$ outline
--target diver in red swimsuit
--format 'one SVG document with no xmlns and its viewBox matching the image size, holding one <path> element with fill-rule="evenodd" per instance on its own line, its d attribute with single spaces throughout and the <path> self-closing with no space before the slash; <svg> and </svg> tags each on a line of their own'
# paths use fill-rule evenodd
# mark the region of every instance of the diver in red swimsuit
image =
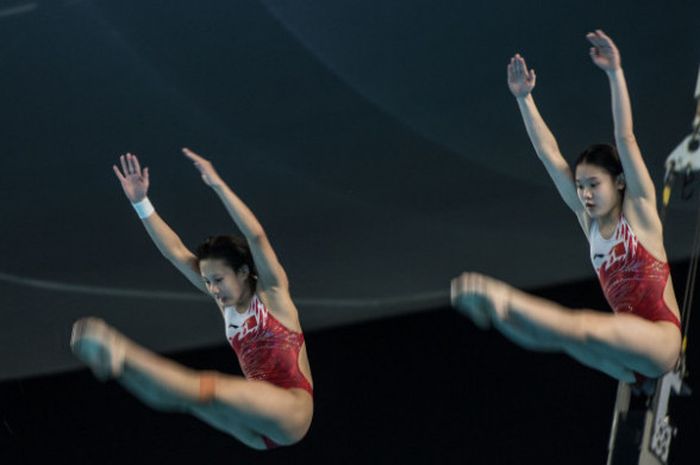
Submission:
<svg viewBox="0 0 700 465">
<path fill-rule="evenodd" d="M 291 330 L 278 321 L 268 310 L 256 294 L 251 301 L 248 309 L 242 313 L 237 312 L 234 307 L 225 307 L 224 316 L 226 324 L 226 334 L 231 346 L 237 355 L 243 372 L 247 379 L 263 380 L 284 388 L 301 388 L 313 395 L 313 390 L 310 383 L 299 369 L 298 364 L 299 353 L 304 343 L 303 333 Z"/>
<path fill-rule="evenodd" d="M 572 310 L 520 291 L 504 283 L 477 273 L 464 273 L 452 281 L 452 304 L 466 314 L 480 327 L 494 326 L 510 339 L 529 349 L 563 351 L 586 365 L 602 371 L 619 380 L 632 383 L 640 377 L 656 378 L 673 369 L 680 354 L 681 340 L 678 305 L 674 293 L 662 237 L 662 226 L 656 207 L 656 192 L 633 133 L 631 107 L 617 47 L 606 34 L 599 30 L 587 35 L 592 61 L 607 74 L 611 90 L 616 148 L 609 145 L 592 145 L 577 158 L 573 172 L 560 152 L 557 142 L 540 115 L 531 94 L 536 78 L 534 70 L 528 69 L 523 58 L 516 54 L 508 66 L 508 85 L 516 99 L 531 142 L 566 204 L 575 214 L 591 246 L 591 257 L 605 295 L 613 310 L 613 314 L 591 310 Z"/>
<path fill-rule="evenodd" d="M 680 328 L 680 321 L 664 300 L 664 290 L 670 276 L 670 269 L 668 263 L 658 260 L 641 244 L 623 214 L 611 237 L 607 240 L 601 235 L 597 222 L 592 221 L 590 232 L 590 246 L 591 260 L 597 274 L 606 299 L 615 313 L 629 313 L 651 321 L 668 321 Z"/>
<path fill-rule="evenodd" d="M 138 345 L 99 319 L 87 318 L 75 322 L 71 344 L 76 355 L 87 364 L 100 379 L 114 378 L 147 404 L 160 410 L 188 412 L 253 448 L 264 449 L 293 444 L 302 439 L 310 427 L 313 411 L 313 393 L 310 369 L 297 310 L 290 296 L 287 277 L 261 226 L 253 214 L 222 180 L 210 162 L 186 148 L 183 153 L 195 164 L 204 182 L 214 190 L 244 236 L 215 236 L 208 239 L 192 253 L 155 211 L 147 197 L 149 182 L 148 167 L 142 170 L 136 156 L 129 154 L 121 157 L 121 169 L 113 167 L 127 197 L 132 202 L 150 237 L 164 256 L 198 288 L 214 298 L 225 321 L 227 337 L 237 355 L 245 377 L 233 376 L 215 372 L 197 372 L 162 357 Z"/>
</svg>

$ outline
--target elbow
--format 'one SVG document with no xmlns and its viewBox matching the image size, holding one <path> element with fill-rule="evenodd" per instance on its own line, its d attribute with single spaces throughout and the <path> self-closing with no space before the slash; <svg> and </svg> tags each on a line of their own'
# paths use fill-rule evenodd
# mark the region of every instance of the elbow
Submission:
<svg viewBox="0 0 700 465">
<path fill-rule="evenodd" d="M 636 144 L 636 138 L 631 128 L 627 130 L 621 131 L 615 131 L 615 137 L 617 145 L 625 145 Z"/>
<path fill-rule="evenodd" d="M 159 250 L 163 257 L 167 259 L 168 261 L 172 262 L 176 262 L 178 257 L 177 253 L 171 250 L 170 250 L 163 248 L 159 248 Z"/>
<path fill-rule="evenodd" d="M 288 293 L 289 291 L 289 283 L 286 276 L 280 276 L 273 280 L 269 287 L 270 289 L 278 292 L 281 291 Z"/>
<path fill-rule="evenodd" d="M 287 277 L 283 270 L 257 270 L 259 274 L 257 278 L 258 279 L 258 283 L 265 291 L 273 293 L 289 293 L 289 282 Z"/>
<path fill-rule="evenodd" d="M 251 245 L 260 245 L 268 240 L 266 235 L 264 231 L 260 228 L 259 230 L 252 231 L 247 234 L 247 239 Z"/>
<path fill-rule="evenodd" d="M 539 159 L 544 162 L 555 159 L 560 152 L 558 145 L 556 141 L 551 141 L 547 142 L 543 142 L 535 145 L 535 150 Z"/>
<path fill-rule="evenodd" d="M 178 248 L 161 249 L 161 252 L 164 257 L 172 263 L 176 265 L 185 262 L 189 261 L 194 256 L 186 248 L 182 247 L 176 247 Z"/>
</svg>

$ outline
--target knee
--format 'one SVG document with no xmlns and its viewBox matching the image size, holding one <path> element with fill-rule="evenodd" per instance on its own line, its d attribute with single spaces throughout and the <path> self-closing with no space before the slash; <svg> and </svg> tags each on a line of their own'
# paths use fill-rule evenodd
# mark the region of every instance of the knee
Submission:
<svg viewBox="0 0 700 465">
<path fill-rule="evenodd" d="M 595 317 L 589 309 L 578 309 L 576 310 L 569 310 L 571 317 L 570 333 L 575 341 L 584 343 L 588 343 L 605 339 L 602 334 L 600 325 L 596 324 Z"/>
</svg>

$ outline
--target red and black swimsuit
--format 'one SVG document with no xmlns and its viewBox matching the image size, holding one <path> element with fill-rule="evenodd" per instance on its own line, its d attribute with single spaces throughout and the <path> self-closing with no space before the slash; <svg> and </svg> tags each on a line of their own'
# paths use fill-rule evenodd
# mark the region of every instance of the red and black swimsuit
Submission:
<svg viewBox="0 0 700 465">
<path fill-rule="evenodd" d="M 639 241 L 626 219 L 622 216 L 611 238 L 605 240 L 600 233 L 596 222 L 592 223 L 590 233 L 590 253 L 592 262 L 598 276 L 605 297 L 615 313 L 630 313 L 651 321 L 668 321 L 680 328 L 680 321 L 664 302 L 663 294 L 670 275 L 670 269 L 668 263 L 660 261 L 650 254 Z"/>
<path fill-rule="evenodd" d="M 606 299 L 615 313 L 629 313 L 651 321 L 669 321 L 681 330 L 679 318 L 668 308 L 663 296 L 670 274 L 670 268 L 668 264 L 657 259 L 640 243 L 626 219 L 622 216 L 610 240 L 603 238 L 595 221 L 591 224 L 590 237 L 590 256 Z M 647 377 L 635 372 L 636 386 L 643 390 Z"/>
<path fill-rule="evenodd" d="M 245 378 L 253 380 L 262 380 L 283 388 L 301 388 L 313 396 L 313 389 L 309 381 L 300 370 L 298 362 L 299 353 L 304 343 L 304 333 L 291 330 L 278 321 L 268 310 L 255 294 L 246 312 L 238 313 L 234 307 L 225 307 L 224 312 L 227 338 L 236 354 Z M 263 440 L 269 449 L 278 445 L 263 435 Z"/>
</svg>

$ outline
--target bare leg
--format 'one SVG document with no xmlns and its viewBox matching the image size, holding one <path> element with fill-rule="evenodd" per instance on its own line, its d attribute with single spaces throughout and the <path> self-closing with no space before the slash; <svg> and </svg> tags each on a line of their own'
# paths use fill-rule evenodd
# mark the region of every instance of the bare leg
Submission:
<svg viewBox="0 0 700 465">
<path fill-rule="evenodd" d="M 517 313 L 511 313 L 507 319 L 501 319 L 493 315 L 492 307 L 489 299 L 483 296 L 465 298 L 461 296 L 454 299 L 454 306 L 461 312 L 469 316 L 478 311 L 482 314 L 477 319 L 482 323 L 486 321 L 491 324 L 510 340 L 524 348 L 535 351 L 564 351 L 583 364 L 587 366 L 601 371 L 616 379 L 628 382 L 635 382 L 634 372 L 619 364 L 614 362 L 599 354 L 594 354 L 592 350 L 580 347 L 580 344 L 570 344 L 557 333 L 538 326 Z"/>
<path fill-rule="evenodd" d="M 649 377 L 657 377 L 672 369 L 680 351 L 680 335 L 676 327 L 666 322 L 650 322 L 634 315 L 624 314 L 619 315 L 588 310 L 574 311 L 550 301 L 527 294 L 497 280 L 474 273 L 465 273 L 453 281 L 453 304 L 459 308 L 465 305 L 473 305 L 475 295 L 481 299 L 481 311 L 488 315 L 494 326 L 517 343 L 527 348 L 532 339 L 539 341 L 540 347 L 557 349 L 565 352 L 586 365 L 597 369 L 626 382 L 634 381 L 633 371 Z"/>
<path fill-rule="evenodd" d="M 564 340 L 557 333 L 548 330 L 517 314 L 511 314 L 508 319 L 498 317 L 498 315 L 505 312 L 508 303 L 509 293 L 501 301 L 496 301 L 482 289 L 490 278 L 474 273 L 465 273 L 452 281 L 451 296 L 453 306 L 461 313 L 466 314 L 480 329 L 487 329 L 494 326 L 505 336 L 515 343 L 529 350 L 542 351 L 561 351 Z"/>
<path fill-rule="evenodd" d="M 209 399 L 199 399 L 203 373 L 192 370 L 160 356 L 134 343 L 99 320 L 86 319 L 78 321 L 74 327 L 73 349 L 77 356 L 87 363 L 97 373 L 104 370 L 104 363 L 111 367 L 110 354 L 119 352 L 123 354 L 123 367 L 115 373 L 119 382 L 147 404 L 160 410 L 188 412 L 217 428 L 235 437 L 248 446 L 258 449 L 265 448 L 262 435 L 281 445 L 288 445 L 296 442 L 304 436 L 310 425 L 313 408 L 313 401 L 308 393 L 300 389 L 284 389 L 263 381 L 250 381 L 238 376 L 231 376 L 208 371 L 205 376 L 212 378 L 214 389 Z M 102 356 L 94 357 L 95 347 L 101 348 Z"/>
<path fill-rule="evenodd" d="M 558 338 L 554 338 L 547 332 L 541 330 L 526 320 L 516 317 L 506 322 L 496 318 L 492 318 L 491 304 L 485 296 L 467 296 L 461 295 L 453 299 L 453 306 L 460 312 L 472 319 L 480 329 L 487 329 L 493 324 L 501 333 L 513 342 L 529 350 L 538 351 L 561 351 L 561 344 Z"/>
</svg>

